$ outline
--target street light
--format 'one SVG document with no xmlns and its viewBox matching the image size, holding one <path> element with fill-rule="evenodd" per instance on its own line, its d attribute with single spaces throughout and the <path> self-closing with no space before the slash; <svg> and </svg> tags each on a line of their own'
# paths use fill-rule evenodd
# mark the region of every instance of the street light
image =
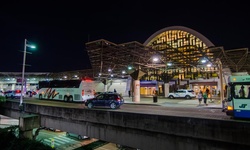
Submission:
<svg viewBox="0 0 250 150">
<path fill-rule="evenodd" d="M 31 53 L 26 51 L 27 47 L 32 48 L 32 49 L 37 48 L 33 45 L 27 44 L 27 39 L 25 39 L 24 44 L 24 49 L 23 53 L 24 51 L 23 58 L 22 73 L 22 77 L 21 82 L 22 82 L 21 86 L 21 90 L 20 105 L 19 106 L 22 111 L 23 107 L 23 91 L 24 81 L 25 67 L 26 63 L 25 65 L 26 59 L 26 53 L 32 54 Z"/>
</svg>

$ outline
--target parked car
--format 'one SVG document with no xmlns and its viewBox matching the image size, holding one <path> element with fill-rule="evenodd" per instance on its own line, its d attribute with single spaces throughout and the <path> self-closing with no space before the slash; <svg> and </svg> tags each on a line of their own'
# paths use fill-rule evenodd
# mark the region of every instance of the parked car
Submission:
<svg viewBox="0 0 250 150">
<path fill-rule="evenodd" d="M 20 95 L 24 96 L 22 93 L 21 95 L 21 90 L 12 90 L 4 92 L 5 97 L 7 98 L 5 99 L 12 98 L 10 99 L 19 98 L 22 96 Z"/>
<path fill-rule="evenodd" d="M 100 107 L 108 107 L 113 109 L 120 108 L 120 106 L 124 103 L 124 99 L 123 98 L 120 94 L 113 92 L 105 92 L 101 93 L 94 98 L 89 99 L 85 102 L 85 106 L 89 107 L 87 108 Z"/>
<path fill-rule="evenodd" d="M 168 94 L 168 97 L 172 99 L 176 98 L 180 98 L 191 99 L 196 97 L 196 96 L 193 90 L 189 89 L 180 89 L 174 92 L 172 92 Z"/>
<path fill-rule="evenodd" d="M 44 127 L 45 130 L 47 130 L 55 132 L 60 132 L 61 130 L 53 128 Z"/>
<path fill-rule="evenodd" d="M 87 139 L 89 139 L 89 137 L 84 135 L 80 135 L 72 133 L 66 132 L 66 136 L 68 137 L 72 137 L 77 138 L 80 140 Z"/>
</svg>

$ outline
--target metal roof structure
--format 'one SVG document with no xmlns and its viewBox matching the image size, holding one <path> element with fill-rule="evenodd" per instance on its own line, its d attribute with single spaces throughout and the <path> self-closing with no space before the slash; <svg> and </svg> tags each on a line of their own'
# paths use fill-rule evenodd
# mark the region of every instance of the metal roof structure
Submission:
<svg viewBox="0 0 250 150">
<path fill-rule="evenodd" d="M 94 77 L 105 78 L 111 78 L 109 77 L 118 78 L 124 78 L 134 70 L 140 69 L 142 71 L 146 71 L 150 68 L 149 65 L 149 61 L 151 58 L 153 54 L 157 53 L 156 51 L 147 47 L 140 43 L 135 41 L 126 43 L 118 44 L 113 43 L 109 41 L 103 39 L 99 39 L 101 40 L 98 40 L 86 43 L 86 49 L 88 53 L 92 68 Z M 131 66 L 131 70 L 127 69 Z"/>
<path fill-rule="evenodd" d="M 165 70 L 167 63 L 170 58 L 167 56 L 172 56 L 176 54 L 181 52 L 177 49 L 173 49 L 169 50 L 169 48 L 164 50 L 159 51 L 155 50 L 136 41 L 127 43 L 117 44 L 111 42 L 103 39 L 98 40 L 86 43 L 86 49 L 88 53 L 92 67 L 93 73 L 93 77 L 105 78 L 109 78 L 113 73 L 113 77 L 123 77 L 124 75 L 129 74 L 128 66 L 132 66 L 136 69 L 140 69 L 142 71 L 146 73 L 150 72 L 153 69 L 160 69 Z M 229 50 L 224 50 L 224 48 L 220 46 L 221 47 L 210 47 L 206 49 L 197 49 L 195 50 L 199 57 L 200 58 L 191 58 L 184 54 L 178 54 L 179 59 L 175 59 L 173 62 L 173 66 L 167 69 L 172 69 L 190 67 L 194 67 L 198 68 L 200 62 L 197 60 L 201 60 L 204 56 L 206 58 L 217 67 L 216 64 L 216 59 L 219 58 L 222 63 L 223 68 L 229 68 L 231 72 L 250 72 L 250 68 L 248 54 L 248 48 L 244 48 Z M 155 55 L 159 55 L 157 56 L 160 57 L 162 62 L 158 63 L 153 63 L 152 60 Z M 121 73 L 123 70 L 126 71 L 126 74 Z M 194 49 L 190 49 L 191 52 Z M 198 61 L 193 61 L 192 59 L 196 60 Z"/>
<path fill-rule="evenodd" d="M 169 69 L 173 69 L 189 67 L 194 67 L 199 68 L 200 62 L 198 61 L 194 61 L 191 63 L 190 59 L 184 54 L 179 54 L 180 58 L 171 62 L 175 65 L 168 67 L 166 63 L 169 58 L 168 55 L 172 56 L 177 50 L 167 51 L 168 49 L 160 51 L 155 50 L 136 41 L 126 43 L 118 44 L 113 43 L 104 39 L 99 39 L 101 40 L 92 41 L 85 44 L 89 57 L 91 63 L 92 69 L 80 70 L 73 71 L 67 72 L 54 73 L 54 76 L 60 77 L 67 76 L 68 78 L 72 78 L 76 75 L 83 78 L 93 78 L 97 79 L 116 78 L 125 78 L 129 76 L 132 72 L 139 69 L 147 74 L 154 72 L 156 70 L 162 70 L 166 69 L 166 65 Z M 194 59 L 199 60 L 204 57 L 206 58 L 216 66 L 216 60 L 218 57 L 221 61 L 224 69 L 230 72 L 250 72 L 249 55 L 248 48 L 243 48 L 230 50 L 226 50 L 222 46 L 218 47 L 211 47 L 204 50 L 199 50 L 195 52 L 200 54 L 199 57 Z M 152 61 L 154 56 L 161 57 L 161 62 L 156 63 Z M 127 69 L 132 66 L 131 70 Z M 217 72 L 216 68 L 214 71 Z M 162 71 L 158 73 L 163 73 Z"/>
<path fill-rule="evenodd" d="M 222 62 L 223 68 L 229 68 L 231 72 L 246 72 L 250 73 L 250 56 L 248 48 L 241 48 L 228 50 L 224 50 L 224 48 L 222 47 L 218 47 L 218 48 L 213 50 L 212 52 L 215 58 L 220 58 L 221 62 Z"/>
<path fill-rule="evenodd" d="M 167 60 L 169 59 L 168 56 L 172 56 L 177 51 L 175 50 L 168 51 L 169 49 L 158 51 L 151 48 L 140 43 L 135 41 L 126 43 L 118 44 L 113 43 L 103 39 L 98 40 L 86 43 L 86 49 L 88 53 L 92 68 L 92 69 L 81 70 L 60 72 L 58 73 L 39 73 L 26 72 L 25 75 L 27 77 L 35 77 L 42 78 L 46 77 L 55 79 L 62 78 L 67 75 L 67 79 L 82 78 L 108 79 L 113 78 L 127 78 L 134 71 L 139 69 L 147 75 L 149 74 L 154 75 L 162 73 L 165 73 L 161 71 L 156 73 L 155 74 L 155 70 L 165 70 L 167 65 L 168 69 L 173 69 L 189 67 L 195 67 L 199 68 L 199 62 L 193 63 L 183 54 L 180 58 L 172 62 L 174 65 L 170 67 L 166 64 Z M 250 60 L 248 48 L 243 48 L 228 50 L 226 50 L 222 47 L 209 47 L 206 51 L 202 50 L 198 51 L 200 58 L 204 57 L 208 58 L 210 62 L 216 63 L 216 58 L 219 58 L 222 63 L 223 69 L 228 71 L 226 72 L 246 72 L 250 73 Z M 0 78 L 13 77 L 21 77 L 21 72 L 0 72 Z M 154 56 L 161 57 L 161 62 L 157 63 L 153 62 L 152 60 Z M 130 71 L 128 67 L 133 67 Z M 207 50 L 210 53 L 206 53 Z"/>
</svg>

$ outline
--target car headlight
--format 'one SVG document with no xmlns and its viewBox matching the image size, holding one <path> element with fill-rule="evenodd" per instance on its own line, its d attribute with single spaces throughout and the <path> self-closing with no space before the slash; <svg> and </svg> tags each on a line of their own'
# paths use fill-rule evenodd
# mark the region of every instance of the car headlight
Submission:
<svg viewBox="0 0 250 150">
<path fill-rule="evenodd" d="M 231 106 L 227 106 L 227 110 L 230 111 L 234 110 L 233 109 L 233 107 Z"/>
</svg>

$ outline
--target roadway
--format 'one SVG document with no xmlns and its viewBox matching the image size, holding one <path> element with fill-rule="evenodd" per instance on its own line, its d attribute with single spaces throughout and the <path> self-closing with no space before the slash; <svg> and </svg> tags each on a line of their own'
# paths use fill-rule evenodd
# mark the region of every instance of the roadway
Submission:
<svg viewBox="0 0 250 150">
<path fill-rule="evenodd" d="M 124 97 L 125 101 L 125 102 L 121 107 L 120 109 L 114 109 L 116 110 L 101 108 L 94 108 L 97 109 L 101 109 L 107 111 L 113 111 L 128 112 L 148 114 L 153 114 L 169 116 L 195 117 L 198 118 L 216 119 L 225 120 L 230 120 L 230 116 L 227 116 L 222 110 L 221 104 L 219 100 L 215 98 L 212 102 L 208 101 L 208 106 L 203 105 L 198 105 L 198 100 L 196 99 L 171 99 L 160 97 L 158 97 L 158 101 L 157 102 L 153 102 L 153 98 L 151 97 L 142 97 L 139 102 L 133 102 L 133 99 L 128 97 Z M 72 108 L 85 109 L 89 109 L 83 104 L 85 103 L 70 103 L 61 101 L 45 100 L 39 100 L 35 98 L 24 98 L 24 103 L 28 103 L 31 104 L 48 106 L 61 107 Z M 14 101 L 18 103 L 19 99 L 8 99 L 10 101 Z"/>
</svg>

